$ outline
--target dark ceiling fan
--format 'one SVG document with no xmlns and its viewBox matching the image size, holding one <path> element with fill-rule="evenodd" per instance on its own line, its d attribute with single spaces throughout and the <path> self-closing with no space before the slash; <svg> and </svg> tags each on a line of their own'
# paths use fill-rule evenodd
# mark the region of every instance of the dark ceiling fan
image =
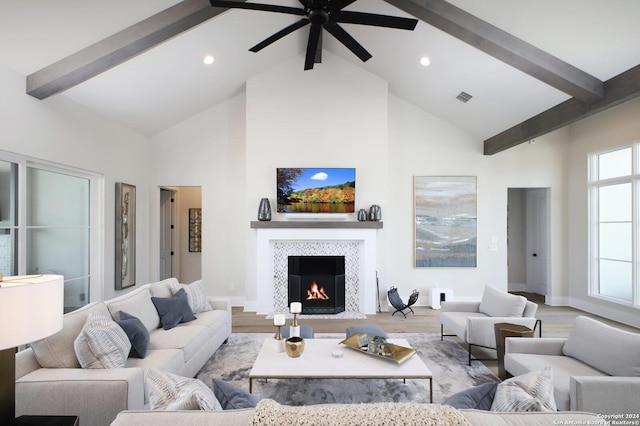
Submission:
<svg viewBox="0 0 640 426">
<path fill-rule="evenodd" d="M 343 8 L 355 2 L 357 0 L 298 0 L 305 7 L 301 8 L 266 4 L 250 3 L 238 1 L 222 1 L 210 0 L 212 7 L 218 7 L 248 9 L 282 13 L 303 16 L 303 18 L 276 33 L 249 49 L 253 52 L 257 52 L 276 41 L 293 32 L 311 23 L 307 46 L 304 70 L 312 69 L 321 49 L 321 38 L 323 28 L 327 31 L 364 62 L 371 58 L 371 54 L 341 27 L 339 23 L 357 24 L 409 30 L 413 30 L 417 24 L 418 20 L 414 19 L 361 12 L 344 11 Z"/>
</svg>

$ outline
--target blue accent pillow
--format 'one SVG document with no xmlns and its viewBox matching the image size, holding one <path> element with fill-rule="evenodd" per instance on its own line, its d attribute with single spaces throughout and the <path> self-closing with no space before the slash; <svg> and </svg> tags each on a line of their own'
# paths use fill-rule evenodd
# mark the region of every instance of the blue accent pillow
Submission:
<svg viewBox="0 0 640 426">
<path fill-rule="evenodd" d="M 164 330 L 168 330 L 175 327 L 180 323 L 188 322 L 196 319 L 188 303 L 187 295 L 184 289 L 181 289 L 170 298 L 150 297 L 160 317 L 161 324 Z"/>
<path fill-rule="evenodd" d="M 212 379 L 212 385 L 214 394 L 222 406 L 223 410 L 232 409 L 251 408 L 255 408 L 259 402 L 259 398 L 233 384 L 217 379 Z"/>
<path fill-rule="evenodd" d="M 148 331 L 140 319 L 124 311 L 120 311 L 119 320 L 115 322 L 124 330 L 131 343 L 131 349 L 129 353 L 129 357 L 138 358 L 145 358 L 148 349 L 150 337 Z"/>
<path fill-rule="evenodd" d="M 499 382 L 489 382 L 457 393 L 451 396 L 441 403 L 444 405 L 449 405 L 455 408 L 460 409 L 470 408 L 471 409 L 485 410 L 490 411 Z"/>
</svg>

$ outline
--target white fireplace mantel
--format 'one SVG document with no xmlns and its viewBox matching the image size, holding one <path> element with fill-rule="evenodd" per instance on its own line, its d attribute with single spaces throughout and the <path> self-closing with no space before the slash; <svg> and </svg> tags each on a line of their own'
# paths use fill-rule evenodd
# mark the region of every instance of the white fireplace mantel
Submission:
<svg viewBox="0 0 640 426">
<path fill-rule="evenodd" d="M 311 227 L 302 227 L 299 223 L 287 227 L 277 226 L 277 222 L 262 222 L 271 224 L 267 226 L 254 226 L 252 221 L 252 228 L 256 228 L 257 238 L 257 263 L 256 267 L 257 301 L 256 310 L 258 314 L 268 315 L 274 313 L 274 309 L 282 310 L 282 306 L 286 306 L 286 301 L 282 305 L 281 296 L 278 292 L 278 300 L 274 301 L 276 278 L 282 276 L 283 271 L 274 270 L 276 254 L 274 248 L 277 244 L 281 249 L 289 243 L 294 251 L 304 246 L 305 254 L 314 247 L 322 247 L 322 255 L 328 255 L 332 245 L 344 247 L 346 242 L 350 248 L 356 246 L 355 250 L 348 250 L 347 255 L 353 257 L 345 261 L 351 263 L 357 275 L 354 279 L 357 283 L 357 308 L 361 314 L 376 314 L 376 230 L 382 227 L 382 222 L 349 222 L 352 226 L 327 227 L 327 222 L 321 222 L 326 225 Z M 367 224 L 376 223 L 376 226 L 358 224 Z M 339 225 L 346 222 L 334 222 Z"/>
</svg>

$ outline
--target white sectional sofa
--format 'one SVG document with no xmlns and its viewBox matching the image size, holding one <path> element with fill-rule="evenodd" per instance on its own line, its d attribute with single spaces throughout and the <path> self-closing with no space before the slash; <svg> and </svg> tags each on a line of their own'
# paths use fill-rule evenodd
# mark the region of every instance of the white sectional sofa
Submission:
<svg viewBox="0 0 640 426">
<path fill-rule="evenodd" d="M 585 316 L 578 316 L 569 338 L 538 338 L 534 339 L 506 338 L 504 365 L 509 374 L 516 376 L 551 366 L 554 382 L 554 396 L 558 410 L 587 411 L 605 415 L 638 415 L 640 410 L 640 335 L 613 327 Z"/>
<path fill-rule="evenodd" d="M 62 330 L 52 336 L 31 344 L 29 348 L 16 354 L 16 415 L 78 415 L 83 426 L 108 426 L 122 410 L 143 410 L 149 407 L 145 392 L 143 370 L 154 369 L 192 378 L 231 334 L 231 306 L 227 299 L 210 297 L 206 299 L 212 310 L 195 314 L 195 320 L 179 324 L 168 330 L 162 329 L 160 317 L 152 301 L 152 297 L 169 298 L 173 296 L 171 288 L 179 284 L 175 278 L 145 285 L 119 297 L 103 302 L 94 303 L 65 315 Z M 81 332 L 91 312 L 105 314 L 118 321 L 121 310 L 138 318 L 149 332 L 148 352 L 144 358 L 127 358 L 124 368 L 92 369 L 82 368 L 74 350 L 74 341 Z"/>
</svg>

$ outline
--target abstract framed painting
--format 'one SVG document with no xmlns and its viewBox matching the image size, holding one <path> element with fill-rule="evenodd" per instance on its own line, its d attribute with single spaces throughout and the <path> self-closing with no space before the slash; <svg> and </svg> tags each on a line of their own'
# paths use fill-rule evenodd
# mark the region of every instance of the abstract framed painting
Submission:
<svg viewBox="0 0 640 426">
<path fill-rule="evenodd" d="M 115 190 L 115 289 L 120 290 L 135 285 L 136 267 L 136 187 L 125 183 L 117 182 Z"/>
<path fill-rule="evenodd" d="M 415 215 L 414 219 L 415 229 L 415 267 L 477 267 L 477 178 L 473 176 L 415 176 L 414 183 Z"/>
</svg>

